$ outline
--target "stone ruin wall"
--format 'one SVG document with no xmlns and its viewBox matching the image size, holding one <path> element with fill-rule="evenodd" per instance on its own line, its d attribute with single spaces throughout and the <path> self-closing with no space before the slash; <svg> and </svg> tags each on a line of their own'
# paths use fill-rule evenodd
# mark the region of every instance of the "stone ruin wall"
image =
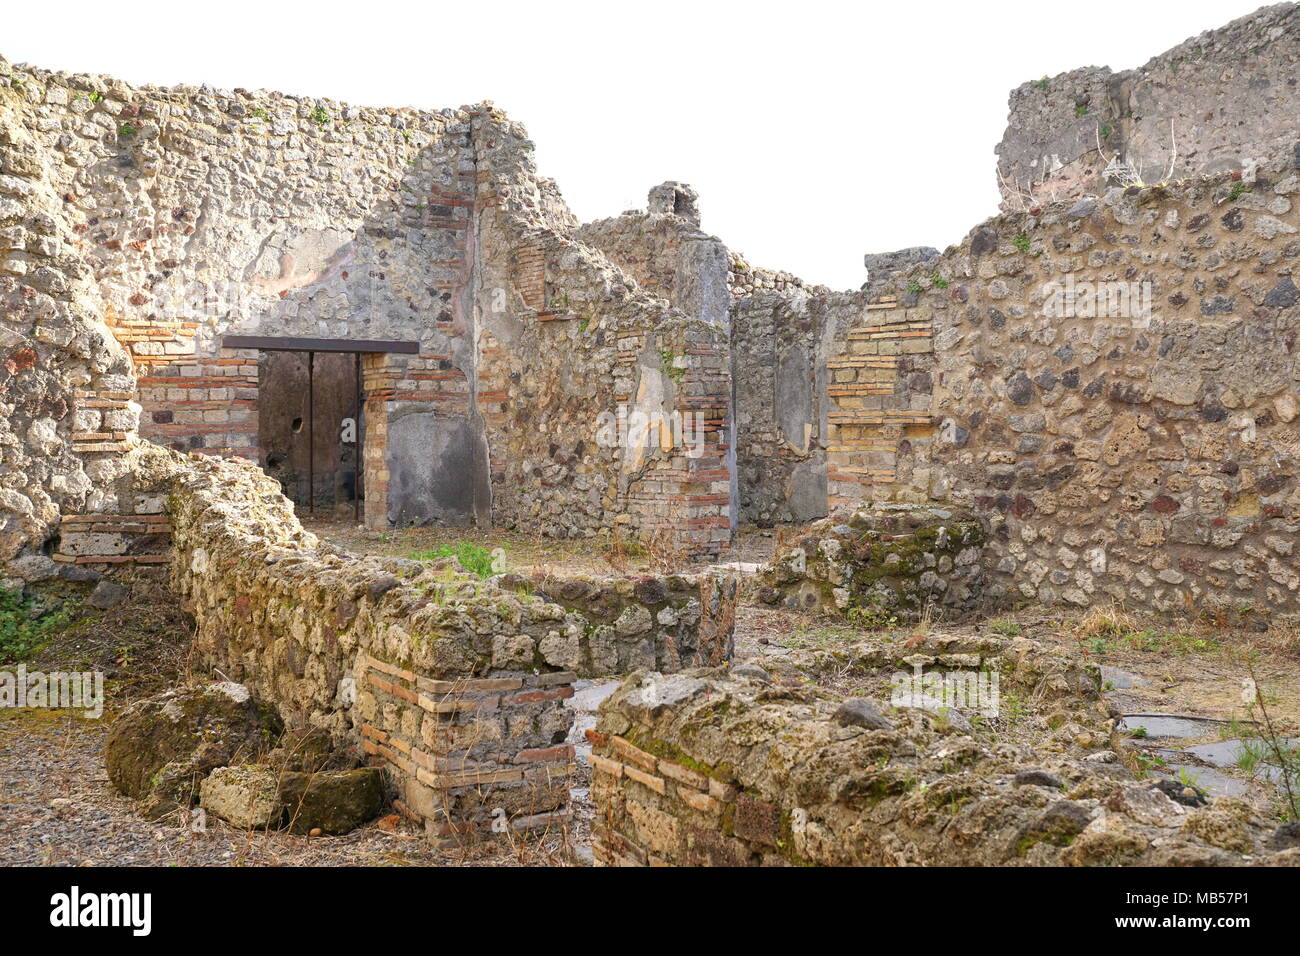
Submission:
<svg viewBox="0 0 1300 956">
<path fill-rule="evenodd" d="M 413 430 L 444 455 L 472 464 L 476 451 L 467 423 L 471 416 L 472 338 L 464 293 L 474 174 L 466 113 L 357 109 L 330 101 L 239 90 L 132 88 L 116 80 L 22 70 L 9 77 L 10 104 L 38 149 L 42 178 L 59 197 L 62 216 L 79 239 L 74 247 L 96 288 L 104 320 L 133 358 L 137 387 L 117 390 L 141 406 L 140 436 L 183 451 L 258 456 L 258 352 L 222 348 L 222 337 L 231 334 L 418 341 L 418 356 L 367 356 L 367 411 L 376 441 L 370 461 L 368 513 L 373 522 L 472 515 L 474 500 L 462 490 L 431 488 L 430 461 L 420 474 L 382 454 L 386 430 Z M 103 444 L 124 438 L 123 415 L 98 416 L 85 408 L 74 430 Z M 419 491 L 433 490 L 434 510 L 410 512 Z M 391 478 L 396 500 L 386 500 Z"/>
<path fill-rule="evenodd" d="M 424 820 L 429 835 L 448 839 L 486 832 L 494 809 L 501 806 L 517 830 L 547 826 L 566 818 L 573 748 L 566 740 L 574 713 L 564 705 L 576 678 L 645 669 L 664 672 L 730 660 L 733 640 L 724 607 L 735 601 L 735 583 L 712 575 L 627 578 L 525 578 L 515 574 L 484 583 L 453 564 L 352 556 L 321 543 L 300 525 L 275 482 L 247 463 L 145 448 L 131 452 L 121 494 L 157 506 L 171 525 L 170 565 L 173 588 L 196 623 L 195 646 L 204 664 L 274 705 L 289 727 L 324 729 L 339 743 L 359 741 L 366 752 L 384 762 L 406 811 Z"/>
<path fill-rule="evenodd" d="M 998 173 L 1005 211 L 1027 211 L 1030 206 L 1105 191 L 1102 174 L 1111 156 L 1126 160 L 1150 183 L 1162 181 L 1172 172 L 1173 179 L 1244 170 L 1295 145 L 1300 96 L 1300 6 L 1282 2 L 1188 40 L 1137 69 L 1115 73 L 1107 68 L 1088 67 L 1022 84 L 1011 93 L 1009 126 L 998 150 Z"/>
<path fill-rule="evenodd" d="M 79 238 L 63 213 L 64 202 L 56 185 L 45 176 L 46 161 L 36 133 L 24 121 L 23 88 L 11 86 L 9 66 L 0 59 L 0 320 L 0 352 L 4 355 L 0 377 L 0 561 L 11 562 L 8 573 L 21 579 L 49 572 L 50 557 L 27 548 L 33 542 L 44 542 L 58 527 L 61 514 L 108 506 L 100 489 L 118 475 L 115 442 L 98 440 L 103 428 L 112 435 L 133 433 L 137 423 L 130 358 L 105 325 L 91 271 L 78 253 Z"/>
<path fill-rule="evenodd" d="M 1300 373 L 1295 356 L 1300 296 L 1292 276 L 1300 249 L 1300 219 L 1294 206 L 1300 168 L 1290 148 L 1246 181 L 1229 173 L 1164 187 L 1113 189 L 1106 196 L 990 220 L 935 262 L 896 277 L 893 290 L 908 315 L 932 330 L 936 367 L 933 413 L 938 433 L 928 446 L 932 498 L 969 508 L 988 522 L 991 569 L 1014 598 L 1085 605 L 1116 600 L 1161 611 L 1194 611 L 1211 604 L 1260 606 L 1293 613 L 1300 604 L 1300 577 L 1293 564 L 1300 518 L 1295 459 L 1300 447 Z M 1134 292 L 1127 311 L 1099 309 L 1090 291 Z M 1054 290 L 1076 282 L 1075 304 L 1053 317 Z M 1141 283 L 1150 283 L 1150 314 L 1139 315 Z"/>
<path fill-rule="evenodd" d="M 524 130 L 488 106 L 434 113 L 382 110 L 247 91 L 131 89 L 112 80 L 41 73 L 4 65 L 3 284 L 6 345 L 3 555 L 14 575 L 31 580 L 56 564 L 106 566 L 165 562 L 167 525 L 150 503 L 113 497 L 135 432 L 187 450 L 250 453 L 256 438 L 256 353 L 219 349 L 223 333 L 419 338 L 420 354 L 365 356 L 367 521 L 477 520 L 558 536 L 667 534 L 686 556 L 716 554 L 738 523 L 803 522 L 865 501 L 955 504 L 989 521 L 994 577 L 1008 595 L 1084 603 L 1121 598 L 1161 609 L 1209 598 L 1293 603 L 1287 444 L 1295 390 L 1289 377 L 1293 142 L 1236 181 L 1216 179 L 990 221 L 939 259 L 922 249 L 869 258 L 904 271 L 875 277 L 861 292 L 832 292 L 750 265 L 700 229 L 695 194 L 680 183 L 656 187 L 648 209 L 580 227 L 550 181 L 538 178 Z M 1273 76 L 1290 55 L 1286 5 L 1199 38 L 1160 59 L 1194 98 L 1225 87 L 1192 80 L 1235 57 L 1230 80 L 1260 95 L 1259 126 L 1230 134 L 1252 156 L 1291 85 Z M 1143 331 L 1096 319 L 1045 320 L 1040 286 L 1065 277 L 1154 282 L 1157 318 Z M 678 447 L 602 447 L 595 416 L 621 407 L 700 416 L 708 431 L 702 457 Z M 1186 162 L 1214 152 L 1187 140 Z"/>
<path fill-rule="evenodd" d="M 720 439 L 730 411 L 726 333 L 673 309 L 568 235 L 576 225 L 551 181 L 538 180 L 523 130 L 488 107 L 436 112 L 370 109 L 267 92 L 134 88 L 108 78 L 47 73 L 0 63 L 4 131 L 2 232 L 7 414 L 3 560 L 22 559 L 10 579 L 49 575 L 51 551 L 60 564 L 106 566 L 159 562 L 155 538 L 136 546 L 137 503 L 111 497 L 135 435 L 179 450 L 256 457 L 260 396 L 257 350 L 222 348 L 225 334 L 418 341 L 418 355 L 371 353 L 364 355 L 366 523 L 477 522 L 565 536 L 590 536 L 620 523 L 631 537 L 659 532 L 687 555 L 716 553 L 731 537 L 730 459 Z M 704 453 L 597 447 L 596 414 L 631 399 L 696 413 L 709 424 Z M 68 535 L 99 534 L 53 541 L 65 519 Z"/>
<path fill-rule="evenodd" d="M 807 285 L 791 274 L 756 268 L 699 228 L 699 209 L 694 191 L 678 183 L 667 183 L 651 191 L 649 208 L 582 225 L 575 235 L 633 276 L 641 287 L 666 299 L 685 313 L 727 330 L 734 424 L 732 445 L 735 485 L 731 507 L 735 523 L 770 525 L 809 521 L 826 513 L 826 474 L 821 408 L 820 325 L 799 308 L 800 300 L 827 289 Z"/>
<path fill-rule="evenodd" d="M 493 520 L 527 532 L 568 537 L 592 537 L 615 529 L 667 541 L 686 557 L 715 554 L 729 543 L 733 527 L 730 453 L 724 437 L 730 422 L 731 373 L 725 313 L 711 308 L 702 294 L 689 311 L 637 284 L 643 273 L 627 272 L 585 241 L 588 236 L 547 215 L 548 194 L 535 188 L 530 146 L 521 126 L 503 121 L 482 132 L 480 207 L 482 348 L 481 394 L 492 403 L 485 413 L 492 456 Z M 612 446 L 599 431 L 600 415 L 618 416 L 620 408 L 699 423 L 703 439 L 697 454 L 656 431 Z M 514 290 L 504 311 L 491 300 L 501 286 Z"/>
<path fill-rule="evenodd" d="M 676 675 L 634 675 L 603 705 L 593 742 L 594 853 L 598 864 L 609 866 L 912 866 L 935 865 L 1105 866 L 1293 865 L 1300 851 L 1272 838 L 1277 824 L 1258 818 L 1244 802 L 1226 797 L 1194 809 L 1133 778 L 1123 767 L 1087 759 L 1074 738 L 1100 743 L 1107 739 L 1099 676 L 1026 642 L 951 635 L 945 643 L 930 638 L 906 657 L 900 645 L 861 645 L 823 667 L 906 672 L 915 654 L 939 669 L 981 667 L 999 671 L 1005 684 L 1058 706 L 1069 717 L 1035 747 L 979 743 L 962 726 L 917 707 L 901 706 L 882 713 L 863 698 L 845 702 L 808 681 L 818 673 L 816 661 L 777 675 L 752 665 Z"/>
</svg>

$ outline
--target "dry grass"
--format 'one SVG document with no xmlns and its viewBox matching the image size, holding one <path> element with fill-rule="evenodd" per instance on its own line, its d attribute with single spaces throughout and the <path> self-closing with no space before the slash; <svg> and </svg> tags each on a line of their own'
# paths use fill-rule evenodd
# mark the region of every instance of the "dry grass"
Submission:
<svg viewBox="0 0 1300 956">
<path fill-rule="evenodd" d="M 719 666 L 727 662 L 729 648 L 733 642 L 740 592 L 736 575 L 728 574 L 716 581 L 718 593 L 705 602 L 702 608 L 699 635 L 699 647 L 702 660 L 707 666 Z"/>
<path fill-rule="evenodd" d="M 669 573 L 686 567 L 690 562 L 676 535 L 669 528 L 657 528 L 644 538 L 644 544 L 651 568 L 660 573 Z"/>
<path fill-rule="evenodd" d="M 30 656 L 28 670 L 98 671 L 106 675 L 109 703 L 115 706 L 123 701 L 158 692 L 178 681 L 189 682 L 193 669 L 193 625 L 164 577 L 146 573 L 116 575 L 115 580 L 130 589 L 130 597 L 114 608 L 100 611 L 80 603 L 66 626 Z"/>
<path fill-rule="evenodd" d="M 1109 640 L 1122 638 L 1139 631 L 1140 626 L 1137 618 L 1129 612 L 1118 605 L 1096 606 L 1089 609 L 1070 626 L 1077 639 L 1081 641 L 1095 639 Z"/>
</svg>

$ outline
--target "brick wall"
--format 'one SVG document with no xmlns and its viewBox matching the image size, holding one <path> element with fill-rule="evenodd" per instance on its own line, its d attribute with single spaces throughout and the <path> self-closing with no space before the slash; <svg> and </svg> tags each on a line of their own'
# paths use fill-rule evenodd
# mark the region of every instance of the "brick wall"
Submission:
<svg viewBox="0 0 1300 956">
<path fill-rule="evenodd" d="M 426 820 L 426 833 L 435 840 L 448 841 L 485 836 L 493 832 L 494 816 L 512 830 L 538 830 L 563 825 L 570 820 L 569 793 L 574 755 L 573 744 L 564 743 L 573 715 L 562 703 L 573 694 L 571 671 L 518 676 L 433 680 L 405 667 L 362 654 L 356 665 L 365 682 L 359 729 L 364 752 L 381 759 L 390 768 L 404 810 Z"/>
<path fill-rule="evenodd" d="M 857 317 L 845 323 L 827 364 L 828 429 L 827 446 L 829 506 L 834 508 L 864 500 L 926 501 L 930 496 L 930 472 L 926 466 L 928 447 L 934 433 L 931 393 L 933 377 L 933 329 L 927 315 L 909 309 L 893 295 L 859 305 Z"/>
</svg>

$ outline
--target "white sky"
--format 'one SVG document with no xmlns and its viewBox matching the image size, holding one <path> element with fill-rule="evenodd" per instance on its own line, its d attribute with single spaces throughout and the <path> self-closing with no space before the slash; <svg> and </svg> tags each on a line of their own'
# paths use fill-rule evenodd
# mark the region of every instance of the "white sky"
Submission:
<svg viewBox="0 0 1300 956">
<path fill-rule="evenodd" d="M 575 214 L 585 221 L 644 206 L 647 189 L 669 178 L 691 183 L 700 191 L 703 226 L 757 265 L 789 271 L 838 288 L 855 288 L 865 280 L 861 254 L 917 245 L 947 246 L 997 209 L 993 148 L 1005 127 L 1008 91 L 1023 82 L 1090 64 L 1131 69 L 1191 36 L 1251 12 L 1264 0 L 1091 0 L 1087 5 L 1035 2 L 929 2 L 876 5 L 800 0 L 796 2 L 550 2 L 302 3 L 177 0 L 122 4 L 65 1 L 56 4 L 7 2 L 0 16 L 0 55 L 50 69 L 113 74 L 136 85 L 190 83 L 325 96 L 358 104 L 444 108 L 490 99 L 529 128 L 542 174 L 555 178 Z"/>
</svg>

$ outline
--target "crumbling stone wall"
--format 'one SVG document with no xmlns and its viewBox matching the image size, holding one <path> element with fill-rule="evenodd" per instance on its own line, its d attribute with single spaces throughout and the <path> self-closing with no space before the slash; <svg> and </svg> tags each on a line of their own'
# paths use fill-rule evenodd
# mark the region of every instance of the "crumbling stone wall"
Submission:
<svg viewBox="0 0 1300 956">
<path fill-rule="evenodd" d="M 766 292 L 773 292 L 792 295 L 811 295 L 822 294 L 830 291 L 827 287 L 808 283 L 799 277 L 786 271 L 768 269 L 751 265 L 740 253 L 729 250 L 729 267 L 728 283 L 733 298 L 742 298 Z"/>
<path fill-rule="evenodd" d="M 117 455 L 120 441 L 136 429 L 139 409 L 134 404 L 130 360 L 107 329 L 92 275 L 78 251 L 80 239 L 66 218 L 53 158 L 44 147 L 42 132 L 25 119 L 32 91 L 14 78 L 10 65 L 0 58 L 0 564 L 7 564 L 5 579 L 29 580 L 50 575 L 56 570 L 41 545 L 58 529 L 62 513 L 114 511 L 110 488 L 122 471 Z"/>
<path fill-rule="evenodd" d="M 388 362 L 398 392 L 367 399 L 370 418 L 421 419 L 418 438 L 464 461 L 460 482 L 474 482 L 476 446 L 467 427 L 474 352 L 466 310 L 467 240 L 476 185 L 467 113 L 357 108 L 331 101 L 241 90 L 134 88 L 110 78 L 6 67 L 4 85 L 12 120 L 29 138 L 47 189 L 58 197 L 56 218 L 77 237 L 68 243 L 98 308 L 134 361 L 137 382 L 108 382 L 95 402 L 138 401 L 143 410 L 142 436 L 179 449 L 258 458 L 258 352 L 222 347 L 229 334 L 416 341 L 421 352 Z M 77 432 L 105 447 L 135 430 L 137 408 L 81 408 Z M 473 499 L 445 493 L 428 478 L 411 491 L 433 500 L 421 516 L 464 521 L 472 512 Z M 370 512 L 395 519 L 409 509 L 403 500 L 385 501 L 387 458 L 374 462 Z M 459 382 L 442 389 L 427 387 L 427 371 L 452 372 Z M 15 251 L 5 271 L 18 274 L 32 252 Z M 438 466 L 431 457 L 417 465 L 428 474 Z"/>
<path fill-rule="evenodd" d="M 606 674 L 631 665 L 667 670 L 730 659 L 733 634 L 723 605 L 734 601 L 735 584 L 712 576 L 607 580 L 480 581 L 454 566 L 350 555 L 325 546 L 300 526 L 277 484 L 248 463 L 191 457 L 145 447 L 130 454 L 134 491 L 142 500 L 162 501 L 173 529 L 171 561 L 173 587 L 196 620 L 196 647 L 205 663 L 275 705 L 288 725 L 322 728 L 341 740 L 355 740 L 388 765 L 405 807 L 423 818 L 431 836 L 451 838 L 489 829 L 494 809 L 502 806 L 516 827 L 546 826 L 563 818 L 573 749 L 564 742 L 573 716 L 563 705 L 579 672 Z"/>
<path fill-rule="evenodd" d="M 48 357 L 26 381 L 48 395 L 70 393 L 60 419 L 36 414 L 18 442 L 40 459 L 75 435 L 75 452 L 116 462 L 96 465 L 110 486 L 137 430 L 142 436 L 180 450 L 258 457 L 258 350 L 223 346 L 226 335 L 414 341 L 417 354 L 369 352 L 364 357 L 366 521 L 371 525 L 477 520 L 564 536 L 606 534 L 618 519 L 630 536 L 663 534 L 688 554 L 713 554 L 731 539 L 734 463 L 722 437 L 729 422 L 731 385 L 725 326 L 725 256 L 719 245 L 699 244 L 716 268 L 689 272 L 698 302 L 691 315 L 670 307 L 570 235 L 577 225 L 552 182 L 538 179 L 524 132 L 488 106 L 436 112 L 358 108 L 330 101 L 240 90 L 133 88 L 110 78 L 11 68 L 3 63 L 8 191 L 7 221 L 21 228 L 6 237 L 5 282 L 23 308 L 12 332 L 15 375 L 31 370 L 26 336 L 44 305 L 31 301 L 18 277 L 47 277 L 49 256 L 65 251 L 89 312 L 102 316 L 134 362 L 134 378 L 120 349 L 70 384 L 46 382 Z M 680 444 L 598 445 L 599 415 L 624 402 L 699 416 L 703 453 L 684 457 Z M 17 498 L 4 503 L 8 554 L 44 546 L 62 511 L 81 518 L 134 513 L 134 503 L 95 499 L 88 482 L 68 477 L 77 487 L 37 520 Z M 32 190 L 24 177 L 40 182 L 46 232 L 66 231 L 66 244 L 36 239 Z M 62 349 L 76 337 L 50 331 Z"/>
<path fill-rule="evenodd" d="M 1233 171 L 1241 172 L 1295 144 L 1300 94 L 1295 81 L 1300 64 L 1300 6 L 1281 2 L 1188 40 L 1137 69 L 1114 73 L 1110 69 L 1090 67 L 1023 84 L 1011 92 L 1009 124 L 999 148 L 999 181 L 1005 211 L 1026 211 L 1030 206 L 1104 191 L 1104 170 L 1111 156 L 1127 161 L 1148 182 Z"/>
<path fill-rule="evenodd" d="M 977 608 L 982 595 L 984 527 L 971 515 L 938 508 L 886 505 L 862 508 L 813 523 L 802 534 L 782 548 L 760 572 L 759 600 L 809 612 L 845 613 L 869 624 L 884 624 L 895 618 L 915 617 L 929 609 L 963 612 Z"/>
<path fill-rule="evenodd" d="M 1290 149 L 1247 179 L 1224 174 L 1165 187 L 1114 189 L 1105 196 L 990 220 L 935 262 L 896 277 L 893 286 L 910 319 L 931 329 L 938 373 L 932 409 L 940 435 L 929 447 L 932 497 L 971 509 L 990 525 L 989 553 L 1005 591 L 1019 597 L 1080 604 L 1119 600 L 1167 611 L 1220 603 L 1296 610 L 1300 588 L 1292 557 L 1297 544 L 1295 465 L 1300 404 L 1294 352 L 1300 313 L 1293 273 L 1300 246 L 1294 198 L 1300 187 L 1295 157 Z"/>
<path fill-rule="evenodd" d="M 616 217 L 585 224 L 574 231 L 575 238 L 601 253 L 630 276 L 648 293 L 661 297 L 687 315 L 724 328 L 729 321 L 729 253 L 720 240 L 700 230 L 697 208 L 694 219 L 671 212 L 672 205 L 665 203 L 668 211 L 654 211 L 655 188 L 650 195 L 652 212 L 633 210 Z M 663 184 L 675 195 L 688 187 L 678 184 Z"/>
<path fill-rule="evenodd" d="M 800 679 L 799 673 L 770 674 L 758 666 L 665 676 L 634 674 L 602 707 L 593 742 L 594 849 L 598 865 L 780 866 L 785 865 L 1133 865 L 1294 865 L 1300 852 L 1271 842 L 1275 828 L 1237 800 L 1222 798 L 1210 805 L 1192 809 L 1123 770 L 1106 747 L 1105 706 L 1098 702 L 1099 680 L 1025 642 L 974 638 L 916 650 L 926 661 L 999 670 L 1009 685 L 1060 706 L 1061 720 L 1036 748 L 992 742 L 957 712 L 935 712 L 929 705 L 892 707 L 865 697 L 847 701 Z M 836 665 L 870 670 L 909 665 L 902 648 L 871 645 L 839 656 Z"/>
<path fill-rule="evenodd" d="M 642 288 L 660 295 L 687 314 L 729 329 L 734 430 L 730 442 L 734 456 L 735 489 L 733 511 L 737 522 L 764 524 L 808 521 L 826 513 L 826 483 L 824 411 L 821 407 L 823 364 L 820 356 L 822 323 L 797 301 L 827 290 L 807 285 L 791 274 L 756 269 L 700 229 L 695 191 L 680 183 L 666 183 L 651 190 L 648 213 L 637 210 L 582 226 L 575 235 L 633 276 Z"/>
<path fill-rule="evenodd" d="M 521 126 L 487 112 L 476 120 L 480 177 L 478 229 L 481 268 L 476 303 L 483 357 L 478 394 L 490 452 L 494 520 L 523 531 L 572 537 L 593 536 L 616 526 L 641 535 L 664 535 L 686 554 L 714 554 L 731 540 L 733 460 L 725 438 L 731 410 L 731 374 L 725 317 L 700 299 L 693 315 L 648 292 L 599 252 L 572 238 L 566 223 L 554 220 L 533 173 L 531 147 Z M 622 407 L 688 425 L 695 449 L 658 428 L 635 438 L 604 433 L 601 416 L 617 416 Z"/>
</svg>

